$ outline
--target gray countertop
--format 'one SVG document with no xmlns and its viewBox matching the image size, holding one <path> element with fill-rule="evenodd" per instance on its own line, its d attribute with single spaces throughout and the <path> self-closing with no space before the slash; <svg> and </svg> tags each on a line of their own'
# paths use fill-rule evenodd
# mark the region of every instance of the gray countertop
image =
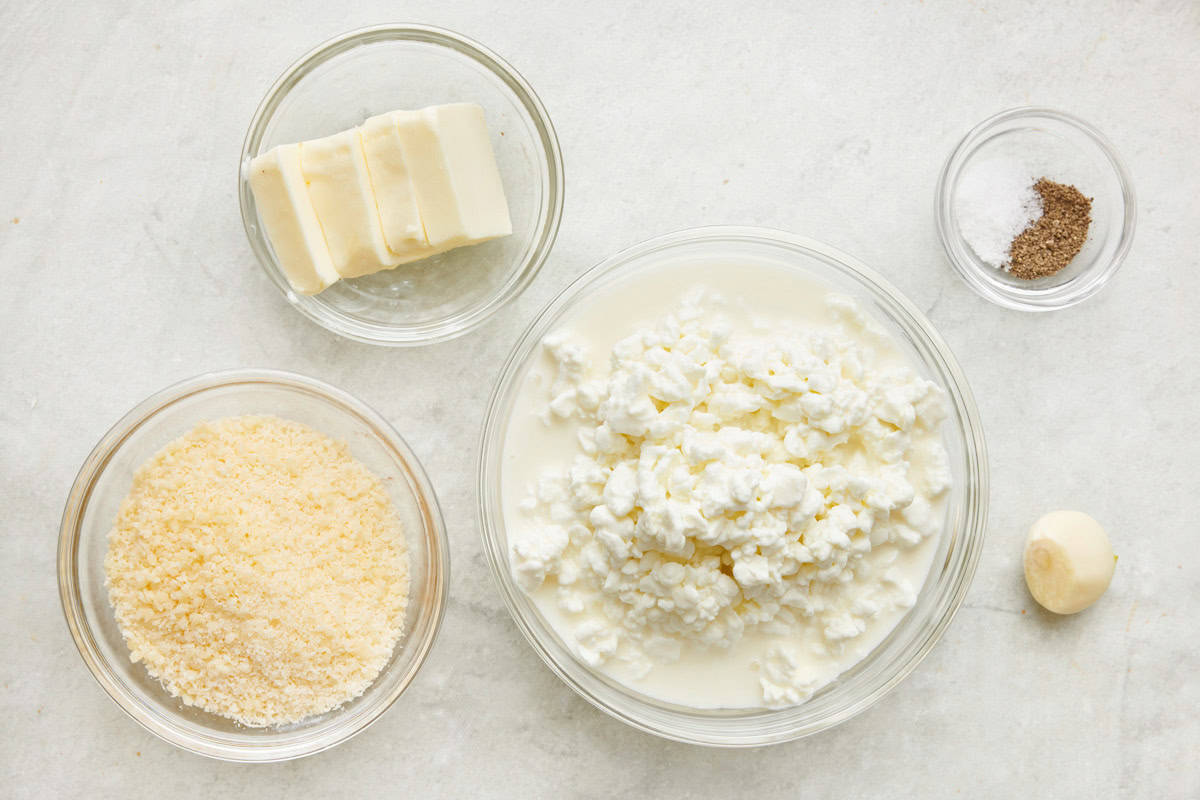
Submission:
<svg viewBox="0 0 1200 800">
<path fill-rule="evenodd" d="M 361 2 L 356 9 L 310 0 L 170 4 L 114 0 L 87 11 L 69 3 L 11 4 L 1 12 L 0 260 L 5 278 L 0 298 L 0 629 L 7 644 L 0 655 L 0 794 L 17 797 L 426 796 L 909 796 L 1200 797 L 1200 564 L 1197 559 L 1200 383 L 1200 177 L 1195 149 L 1200 122 L 1200 7 L 1192 2 L 894 2 L 830 4 Z M 472 459 L 486 396 L 507 351 L 538 309 L 584 269 L 623 246 L 674 229 L 721 222 L 779 227 L 826 241 L 869 262 L 923 308 L 957 354 L 975 391 L 987 434 L 993 483 L 988 541 L 969 597 L 941 642 L 908 680 L 863 715 L 815 738 L 752 751 L 716 751 L 670 743 L 631 730 L 590 707 L 555 678 L 516 631 L 492 583 L 476 533 Z M 174 749 L 141 730 L 95 684 L 77 655 L 58 608 L 54 556 L 61 507 L 79 464 L 107 427 L 147 394 L 186 376 L 240 365 L 289 369 L 330 381 L 376 406 L 404 434 L 429 471 L 444 507 L 454 561 L 450 604 L 439 643 L 409 692 L 367 732 L 334 750 L 298 762 L 258 767 L 216 763 Z M 346 342 L 302 319 L 256 266 L 239 223 L 234 181 L 241 138 L 263 91 L 294 58 L 329 35 L 396 18 L 445 26 L 482 40 L 520 69 L 546 103 L 561 139 L 567 179 L 566 208 L 558 244 L 534 285 L 475 334 L 426 349 L 388 350 Z M 931 211 L 936 174 L 955 141 L 984 116 L 1023 103 L 1054 106 L 1088 119 L 1108 135 L 1129 164 L 1140 197 L 1139 229 L 1126 265 L 1102 294 L 1073 309 L 1038 316 L 1002 310 L 981 300 L 956 277 L 938 248 Z M 1089 612 L 1061 620 L 1038 611 L 1022 585 L 1019 551 L 1028 524 L 1058 506 L 1085 509 L 1106 524 L 1120 559 L 1111 591 Z"/>
</svg>

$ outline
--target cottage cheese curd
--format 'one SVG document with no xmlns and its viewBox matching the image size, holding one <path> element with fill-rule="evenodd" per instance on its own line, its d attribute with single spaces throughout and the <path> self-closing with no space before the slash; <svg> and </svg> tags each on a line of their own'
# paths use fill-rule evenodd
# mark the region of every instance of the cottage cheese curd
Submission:
<svg viewBox="0 0 1200 800">
<path fill-rule="evenodd" d="M 850 299 L 790 273 L 763 266 L 714 265 L 665 268 L 630 285 L 611 287 L 543 340 L 541 358 L 526 376 L 506 436 L 503 492 L 512 571 L 543 615 L 580 660 L 645 694 L 692 707 L 781 707 L 800 703 L 876 647 L 915 601 L 940 537 L 950 473 L 939 429 L 944 416 L 942 391 L 915 372 L 884 331 Z"/>
</svg>

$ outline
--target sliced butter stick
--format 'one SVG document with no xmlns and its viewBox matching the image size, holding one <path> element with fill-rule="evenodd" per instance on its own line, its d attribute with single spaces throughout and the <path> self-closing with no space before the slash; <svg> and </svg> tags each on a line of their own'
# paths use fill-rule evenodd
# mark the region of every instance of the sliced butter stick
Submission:
<svg viewBox="0 0 1200 800">
<path fill-rule="evenodd" d="M 368 173 L 360 135 L 357 128 L 300 144 L 301 165 L 311 201 L 324 234 L 334 266 L 342 278 L 351 278 L 369 274 L 396 265 L 396 259 L 389 251 L 383 236 L 379 213 Z"/>
<path fill-rule="evenodd" d="M 340 276 L 335 269 L 321 228 L 309 197 L 301 169 L 299 146 L 295 144 L 281 145 L 251 160 L 249 182 L 266 235 L 292 288 L 301 294 L 316 294 L 337 281 Z"/>
<path fill-rule="evenodd" d="M 439 251 L 511 234 L 512 230 L 508 208 L 482 108 L 474 104 L 452 104 L 427 108 L 415 113 L 400 114 L 396 118 L 404 159 L 409 171 L 427 241 L 432 249 Z"/>
</svg>

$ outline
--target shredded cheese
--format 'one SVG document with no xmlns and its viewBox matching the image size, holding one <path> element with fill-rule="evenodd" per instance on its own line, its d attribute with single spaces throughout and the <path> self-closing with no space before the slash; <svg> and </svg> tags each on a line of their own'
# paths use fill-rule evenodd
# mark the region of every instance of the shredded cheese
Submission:
<svg viewBox="0 0 1200 800">
<path fill-rule="evenodd" d="M 157 453 L 138 469 L 109 536 L 105 565 L 109 597 L 132 658 L 183 702 L 252 726 L 279 726 L 332 710 L 363 693 L 387 663 L 402 632 L 408 592 L 408 554 L 399 519 L 381 480 L 349 454 L 347 447 L 302 424 L 268 416 L 242 416 L 201 424 Z"/>
</svg>

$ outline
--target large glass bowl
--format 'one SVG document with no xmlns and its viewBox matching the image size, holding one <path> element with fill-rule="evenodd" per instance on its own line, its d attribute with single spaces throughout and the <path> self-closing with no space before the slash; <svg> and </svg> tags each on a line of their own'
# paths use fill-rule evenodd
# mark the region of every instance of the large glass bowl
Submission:
<svg viewBox="0 0 1200 800">
<path fill-rule="evenodd" d="M 980 556 L 986 526 L 988 481 L 985 445 L 977 408 L 962 372 L 948 348 L 919 310 L 879 275 L 851 257 L 821 243 L 781 232 L 750 228 L 718 227 L 683 231 L 641 243 L 598 264 L 570 285 L 537 316 L 509 355 L 488 404 L 477 467 L 480 523 L 485 549 L 502 596 L 519 628 L 550 668 L 593 705 L 636 728 L 678 741 L 721 746 L 750 746 L 781 742 L 824 730 L 862 712 L 910 673 L 939 639 L 966 594 Z M 950 415 L 943 428 L 954 482 L 947 503 L 945 528 L 926 581 L 914 606 L 885 640 L 865 658 L 801 705 L 785 709 L 699 710 L 660 701 L 637 692 L 589 668 L 575 657 L 516 583 L 510 568 L 508 538 L 502 510 L 503 449 L 514 401 L 545 336 L 600 291 L 660 264 L 764 264 L 793 270 L 854 297 L 892 334 L 901 350 L 908 354 L 920 372 L 946 390 Z"/>
<path fill-rule="evenodd" d="M 239 161 L 239 197 L 243 224 L 252 249 L 268 276 L 297 310 L 329 330 L 357 341 L 392 346 L 421 345 L 457 337 L 476 327 L 523 291 L 539 271 L 555 240 L 562 215 L 564 179 L 559 143 L 547 112 L 527 82 L 495 52 L 455 32 L 421 25 L 386 25 L 353 31 L 321 44 L 289 67 L 268 91 L 250 123 Z M 370 116 L 397 109 L 414 109 L 454 102 L 473 102 L 483 107 L 510 210 L 513 232 L 510 236 L 454 250 L 360 278 L 340 281 L 316 296 L 293 292 L 263 231 L 248 180 L 250 159 L 276 145 L 314 139 L 356 126 Z"/>
<path fill-rule="evenodd" d="M 83 660 L 103 689 L 138 723 L 164 740 L 198 754 L 230 761 L 257 762 L 279 761 L 309 755 L 339 744 L 369 726 L 397 699 L 414 678 L 435 641 L 444 611 L 449 574 L 449 554 L 442 516 L 429 480 L 406 443 L 376 412 L 344 392 L 316 380 L 284 372 L 240 370 L 199 376 L 165 389 L 137 405 L 103 437 L 85 461 L 67 499 L 61 528 L 58 557 L 59 590 L 66 621 Z M 403 636 L 387 665 L 364 694 L 333 711 L 282 727 L 249 728 L 186 704 L 171 696 L 141 663 L 132 662 L 107 597 L 104 566 L 108 535 L 137 468 L 165 445 L 204 421 L 245 414 L 269 414 L 300 422 L 347 444 L 352 455 L 381 478 L 400 516 L 408 545 L 410 586 Z"/>
</svg>

